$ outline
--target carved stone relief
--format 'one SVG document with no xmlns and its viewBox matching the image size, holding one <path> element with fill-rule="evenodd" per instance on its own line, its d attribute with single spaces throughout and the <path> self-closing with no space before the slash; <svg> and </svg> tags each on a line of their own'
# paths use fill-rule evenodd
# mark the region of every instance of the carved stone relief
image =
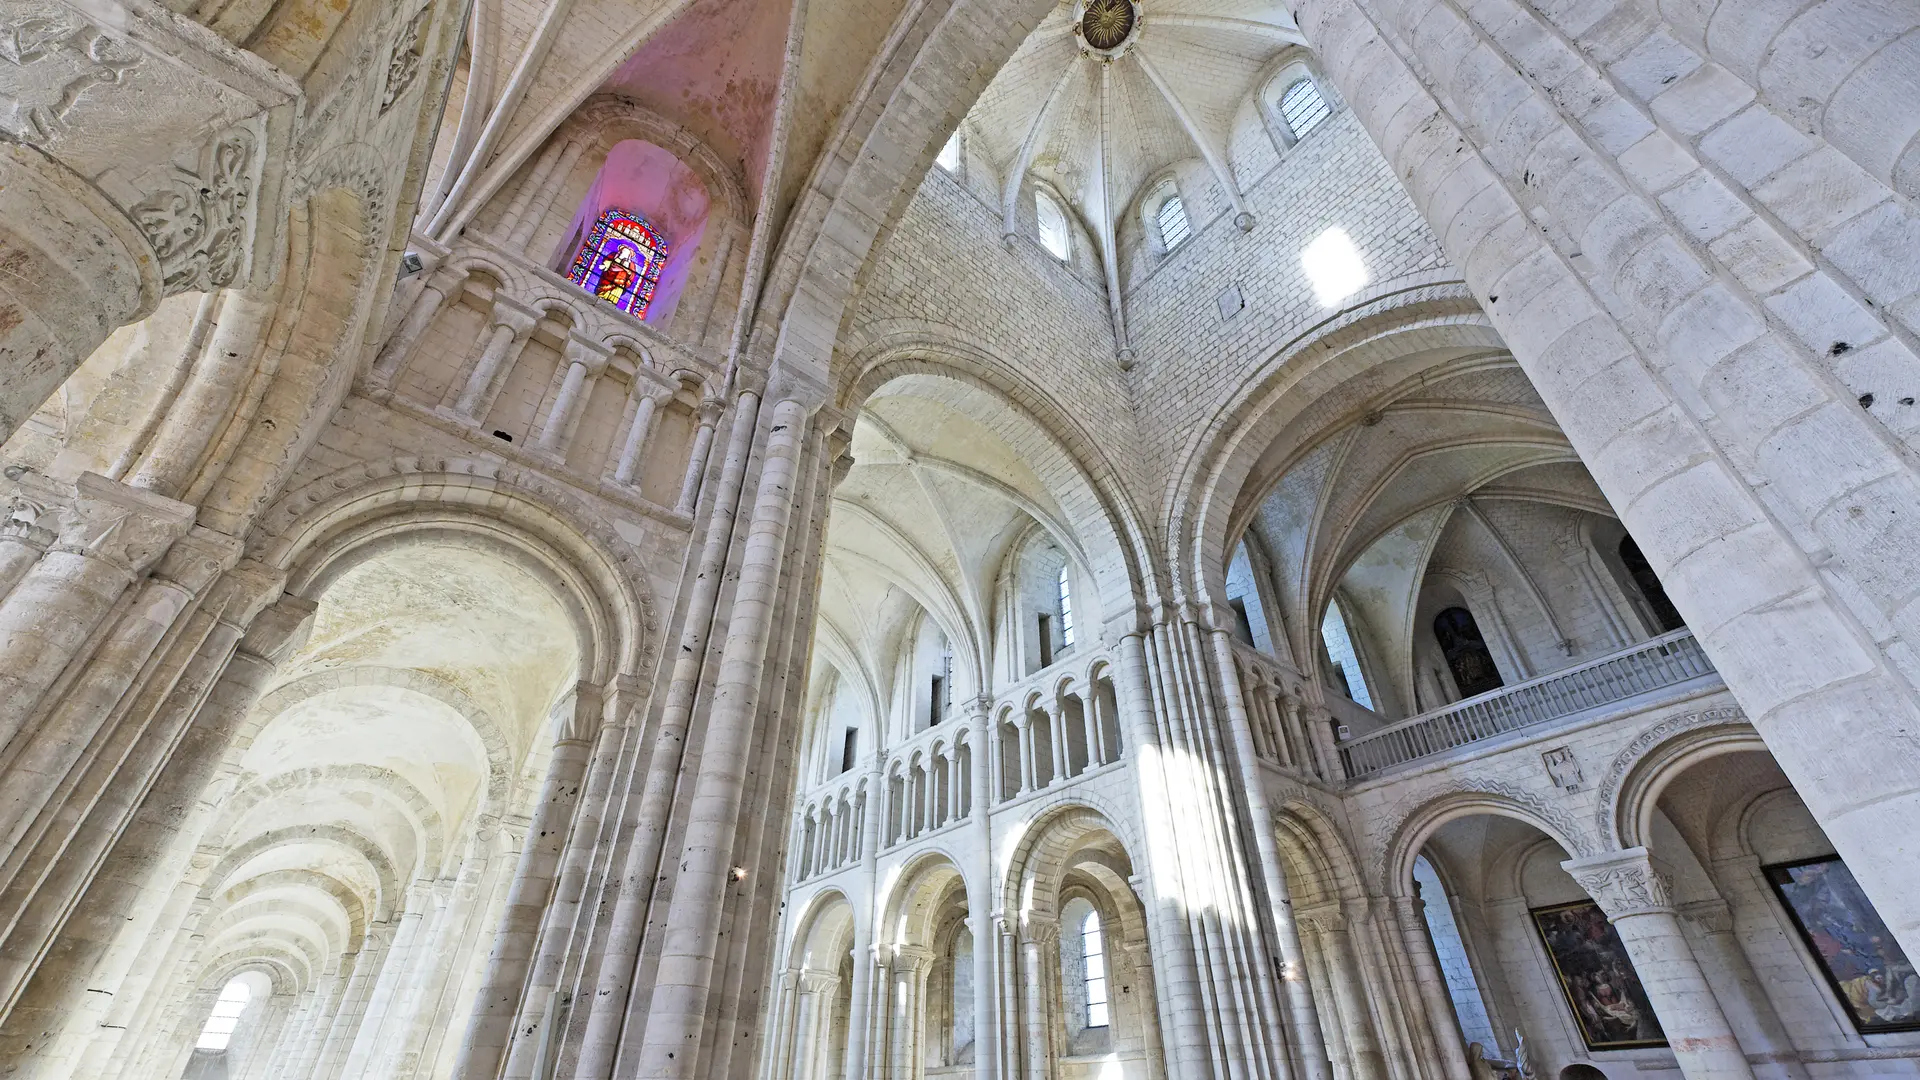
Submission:
<svg viewBox="0 0 1920 1080">
<path fill-rule="evenodd" d="M 92 86 L 117 83 L 144 61 L 141 54 L 105 35 L 68 10 L 52 4 L 14 7 L 0 21 L 0 134 L 15 142 L 43 143 L 65 130 L 68 114 Z"/>
<path fill-rule="evenodd" d="M 133 206 L 128 212 L 159 256 L 165 292 L 202 291 L 235 283 L 246 255 L 252 195 L 257 183 L 256 138 L 243 127 L 221 134 L 207 147 L 199 173 L 178 170 L 168 183 Z"/>
<path fill-rule="evenodd" d="M 421 68 L 425 32 L 431 9 L 423 8 L 414 15 L 392 45 L 388 61 L 384 90 L 379 111 L 384 116 L 411 87 Z"/>
</svg>

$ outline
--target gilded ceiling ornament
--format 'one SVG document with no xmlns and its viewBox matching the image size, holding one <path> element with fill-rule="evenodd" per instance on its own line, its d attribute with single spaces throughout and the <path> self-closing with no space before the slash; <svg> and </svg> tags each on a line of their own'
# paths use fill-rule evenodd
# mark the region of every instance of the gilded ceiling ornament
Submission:
<svg viewBox="0 0 1920 1080">
<path fill-rule="evenodd" d="M 1082 14 L 1077 29 L 1090 48 L 1102 51 L 1114 50 L 1124 45 L 1133 30 L 1137 19 L 1137 12 L 1132 0 L 1089 0 Z"/>
</svg>

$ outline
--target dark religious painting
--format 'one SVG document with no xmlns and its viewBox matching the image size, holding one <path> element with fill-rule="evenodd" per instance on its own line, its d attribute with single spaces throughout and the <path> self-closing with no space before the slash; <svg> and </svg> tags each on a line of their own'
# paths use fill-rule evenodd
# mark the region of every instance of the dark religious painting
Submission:
<svg viewBox="0 0 1920 1080">
<path fill-rule="evenodd" d="M 1435 636 L 1450 667 L 1460 694 L 1464 698 L 1488 692 L 1504 685 L 1489 649 L 1471 613 L 1464 608 L 1450 607 L 1438 613 L 1433 624 Z"/>
<path fill-rule="evenodd" d="M 1536 909 L 1530 911 L 1589 1051 L 1667 1046 L 1666 1038 L 1622 942 L 1600 907 L 1590 900 Z"/>
<path fill-rule="evenodd" d="M 1763 868 L 1809 950 L 1817 958 L 1827 978 L 1860 1033 L 1879 1033 L 1920 1029 L 1920 976 L 1839 857 L 1825 857 Z"/>
</svg>

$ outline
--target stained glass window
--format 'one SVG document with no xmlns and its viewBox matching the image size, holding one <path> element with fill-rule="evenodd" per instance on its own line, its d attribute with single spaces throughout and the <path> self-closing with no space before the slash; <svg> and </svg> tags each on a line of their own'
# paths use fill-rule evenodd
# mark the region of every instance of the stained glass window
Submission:
<svg viewBox="0 0 1920 1080">
<path fill-rule="evenodd" d="M 656 290 L 668 252 L 668 241 L 642 216 L 625 210 L 611 209 L 601 214 L 574 260 L 568 275 L 570 280 L 588 292 L 639 318 L 644 318 Z"/>
</svg>

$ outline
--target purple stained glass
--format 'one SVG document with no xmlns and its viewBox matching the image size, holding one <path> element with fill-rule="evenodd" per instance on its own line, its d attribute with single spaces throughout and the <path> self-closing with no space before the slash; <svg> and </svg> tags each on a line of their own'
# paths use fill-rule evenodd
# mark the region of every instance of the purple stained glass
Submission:
<svg viewBox="0 0 1920 1080">
<path fill-rule="evenodd" d="M 627 211 L 612 208 L 601 214 L 575 258 L 568 274 L 570 280 L 590 293 L 639 318 L 644 318 L 653 298 L 668 252 L 668 243 L 645 218 Z"/>
</svg>

